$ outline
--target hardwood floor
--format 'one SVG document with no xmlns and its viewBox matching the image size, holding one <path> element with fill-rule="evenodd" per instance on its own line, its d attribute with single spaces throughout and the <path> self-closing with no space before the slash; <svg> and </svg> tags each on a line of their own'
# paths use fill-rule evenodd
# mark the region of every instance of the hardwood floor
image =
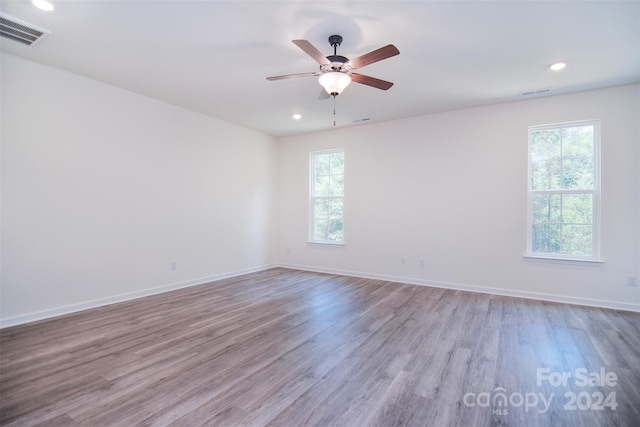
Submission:
<svg viewBox="0 0 640 427">
<path fill-rule="evenodd" d="M 162 425 L 383 426 L 406 425 L 437 426 L 640 426 L 640 314 L 306 272 L 282 269 L 271 270 L 0 330 L 0 424 L 14 426 L 103 426 Z"/>
</svg>

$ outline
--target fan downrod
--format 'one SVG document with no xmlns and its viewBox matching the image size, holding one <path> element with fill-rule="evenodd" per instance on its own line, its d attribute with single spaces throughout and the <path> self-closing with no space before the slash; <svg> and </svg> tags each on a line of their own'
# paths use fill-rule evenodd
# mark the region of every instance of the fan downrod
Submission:
<svg viewBox="0 0 640 427">
<path fill-rule="evenodd" d="M 337 47 L 341 44 L 343 40 L 342 36 L 338 35 L 331 35 L 328 39 L 329 42 L 334 49 L 334 54 L 326 57 L 330 62 L 330 64 L 322 65 L 320 69 L 324 72 L 335 71 L 343 71 L 343 65 L 347 63 L 349 59 L 343 56 L 337 54 Z"/>
</svg>

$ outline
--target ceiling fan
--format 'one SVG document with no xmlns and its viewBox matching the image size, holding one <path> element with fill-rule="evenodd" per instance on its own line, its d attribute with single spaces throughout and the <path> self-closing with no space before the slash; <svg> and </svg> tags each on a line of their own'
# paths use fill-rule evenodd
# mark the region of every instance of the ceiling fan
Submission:
<svg viewBox="0 0 640 427">
<path fill-rule="evenodd" d="M 321 94 L 321 99 L 339 95 L 352 81 L 358 83 L 374 87 L 383 90 L 387 90 L 393 86 L 391 82 L 352 72 L 354 70 L 399 54 L 399 51 L 392 43 L 351 60 L 343 56 L 337 54 L 337 47 L 341 45 L 343 38 L 339 35 L 333 35 L 328 38 L 329 43 L 334 49 L 334 55 L 325 56 L 307 40 L 293 40 L 291 41 L 320 64 L 320 71 L 268 77 L 266 79 L 270 81 L 309 76 L 319 76 L 318 80 L 324 89 Z"/>
</svg>

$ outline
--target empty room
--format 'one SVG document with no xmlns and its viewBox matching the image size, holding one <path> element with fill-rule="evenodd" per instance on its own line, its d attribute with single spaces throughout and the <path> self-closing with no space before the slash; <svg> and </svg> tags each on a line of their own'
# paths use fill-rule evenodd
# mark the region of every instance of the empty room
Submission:
<svg viewBox="0 0 640 427">
<path fill-rule="evenodd" d="M 640 1 L 426 1 L 4 0 L 0 2 L 1 234 L 0 333 L 0 425 L 5 426 L 575 426 L 640 426 Z"/>
</svg>

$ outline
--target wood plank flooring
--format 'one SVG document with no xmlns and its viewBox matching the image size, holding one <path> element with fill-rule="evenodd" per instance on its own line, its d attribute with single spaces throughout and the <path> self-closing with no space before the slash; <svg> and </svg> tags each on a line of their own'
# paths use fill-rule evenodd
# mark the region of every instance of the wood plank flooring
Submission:
<svg viewBox="0 0 640 427">
<path fill-rule="evenodd" d="M 306 272 L 279 268 L 0 330 L 0 424 L 10 426 L 308 426 L 640 426 L 640 314 Z"/>
</svg>

